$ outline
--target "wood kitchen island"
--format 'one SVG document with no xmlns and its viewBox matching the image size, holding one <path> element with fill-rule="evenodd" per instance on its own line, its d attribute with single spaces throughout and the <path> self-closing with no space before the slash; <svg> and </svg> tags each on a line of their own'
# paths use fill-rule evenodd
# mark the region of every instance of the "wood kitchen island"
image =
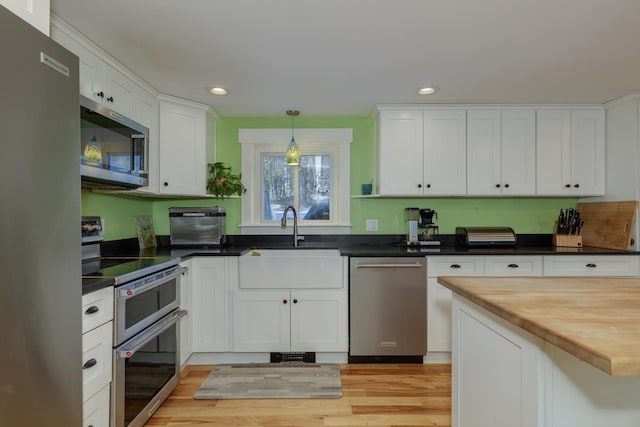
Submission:
<svg viewBox="0 0 640 427">
<path fill-rule="evenodd" d="M 441 277 L 438 282 L 453 291 L 452 425 L 459 427 L 481 426 L 502 427 L 531 426 L 561 427 L 576 426 L 640 426 L 640 278 L 468 277 Z"/>
</svg>

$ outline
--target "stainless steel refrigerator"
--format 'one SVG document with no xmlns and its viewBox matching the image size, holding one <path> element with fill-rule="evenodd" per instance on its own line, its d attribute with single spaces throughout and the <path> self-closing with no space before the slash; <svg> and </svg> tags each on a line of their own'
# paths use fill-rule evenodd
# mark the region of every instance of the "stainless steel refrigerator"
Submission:
<svg viewBox="0 0 640 427">
<path fill-rule="evenodd" d="M 79 142 L 80 138 L 79 111 L 78 58 L 4 8 L 0 6 L 0 376 L 0 426 L 82 426 L 81 266 Z"/>
</svg>

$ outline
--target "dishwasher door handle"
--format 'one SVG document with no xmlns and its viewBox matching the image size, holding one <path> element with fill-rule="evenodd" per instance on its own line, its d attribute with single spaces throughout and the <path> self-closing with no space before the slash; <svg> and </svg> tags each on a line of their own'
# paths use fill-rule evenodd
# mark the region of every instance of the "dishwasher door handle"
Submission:
<svg viewBox="0 0 640 427">
<path fill-rule="evenodd" d="M 356 267 L 357 269 L 364 268 L 421 268 L 422 264 L 419 262 L 412 264 L 398 264 L 394 263 L 368 264 L 357 264 Z"/>
</svg>

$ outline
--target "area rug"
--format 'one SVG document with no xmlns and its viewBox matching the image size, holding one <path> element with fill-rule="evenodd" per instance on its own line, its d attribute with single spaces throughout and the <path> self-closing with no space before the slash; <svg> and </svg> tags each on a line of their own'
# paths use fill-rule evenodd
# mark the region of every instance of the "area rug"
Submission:
<svg viewBox="0 0 640 427">
<path fill-rule="evenodd" d="M 342 390 L 339 365 L 302 363 L 284 364 L 259 364 L 219 365 L 213 368 L 209 375 L 194 396 L 195 399 L 258 399 L 281 398 L 341 398 Z"/>
</svg>

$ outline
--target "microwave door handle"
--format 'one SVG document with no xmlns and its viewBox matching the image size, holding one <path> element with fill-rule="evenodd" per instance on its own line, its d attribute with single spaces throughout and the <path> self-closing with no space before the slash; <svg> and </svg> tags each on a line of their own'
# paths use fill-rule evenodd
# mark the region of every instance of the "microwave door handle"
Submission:
<svg viewBox="0 0 640 427">
<path fill-rule="evenodd" d="M 147 160 L 148 160 L 146 147 L 147 137 L 145 134 L 136 134 L 134 136 L 132 146 L 134 151 L 139 154 L 140 157 L 138 169 L 139 173 L 143 173 L 143 174 L 147 173 Z"/>
<path fill-rule="evenodd" d="M 136 144 L 136 139 L 133 134 L 132 136 L 131 134 L 130 141 L 131 139 L 130 148 L 130 173 L 136 173 L 135 166 Z"/>
<path fill-rule="evenodd" d="M 153 339 L 165 331 L 176 323 L 187 314 L 187 310 L 176 310 L 142 332 L 130 340 L 124 343 L 115 349 L 115 354 L 120 358 L 130 358 Z"/>
<path fill-rule="evenodd" d="M 126 299 L 130 298 L 138 294 L 146 291 L 155 287 L 160 283 L 165 282 L 179 276 L 188 270 L 188 268 L 178 266 L 165 273 L 154 275 L 151 280 L 149 278 L 136 281 L 121 286 L 117 288 L 119 297 Z"/>
</svg>

